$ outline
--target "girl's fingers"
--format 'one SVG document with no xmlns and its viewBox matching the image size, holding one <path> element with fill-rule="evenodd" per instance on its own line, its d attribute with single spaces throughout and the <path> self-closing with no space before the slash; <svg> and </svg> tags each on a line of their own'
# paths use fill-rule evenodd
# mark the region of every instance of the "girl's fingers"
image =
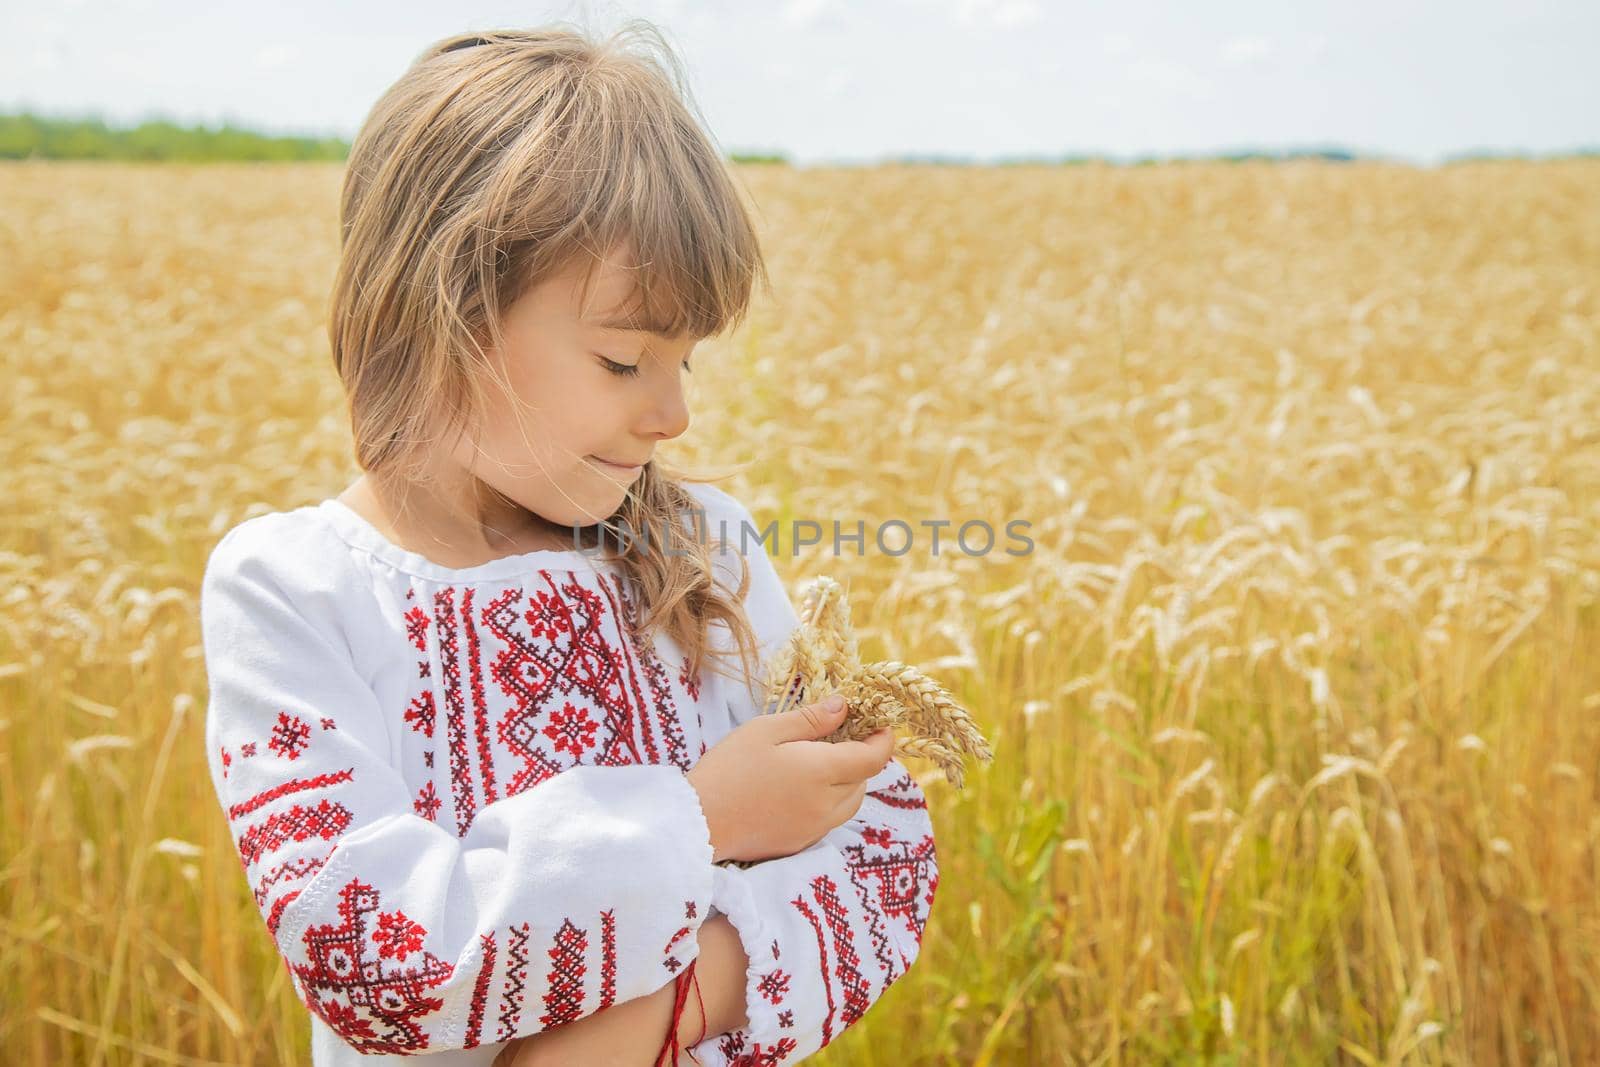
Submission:
<svg viewBox="0 0 1600 1067">
<path fill-rule="evenodd" d="M 838 777 L 834 785 L 854 785 L 873 777 L 883 770 L 892 756 L 894 745 L 894 734 L 891 728 L 886 727 L 859 741 L 844 741 L 833 743 L 830 747 L 835 761 L 833 770 Z"/>
</svg>

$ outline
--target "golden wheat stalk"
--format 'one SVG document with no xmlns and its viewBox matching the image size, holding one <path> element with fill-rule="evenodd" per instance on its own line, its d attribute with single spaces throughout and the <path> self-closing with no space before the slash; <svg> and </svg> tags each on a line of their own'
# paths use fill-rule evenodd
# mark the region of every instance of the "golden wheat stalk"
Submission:
<svg viewBox="0 0 1600 1067">
<path fill-rule="evenodd" d="M 832 579 L 822 575 L 811 582 L 801 600 L 802 623 L 770 662 L 767 705 L 775 713 L 812 704 L 837 692 L 845 697 L 848 707 L 844 723 L 824 739 L 831 742 L 863 739 L 886 725 L 898 733 L 893 753 L 930 759 L 943 770 L 948 781 L 960 789 L 964 784 L 964 755 L 988 762 L 993 754 L 971 716 L 942 685 L 915 668 L 895 660 L 861 664 L 846 592 Z"/>
</svg>

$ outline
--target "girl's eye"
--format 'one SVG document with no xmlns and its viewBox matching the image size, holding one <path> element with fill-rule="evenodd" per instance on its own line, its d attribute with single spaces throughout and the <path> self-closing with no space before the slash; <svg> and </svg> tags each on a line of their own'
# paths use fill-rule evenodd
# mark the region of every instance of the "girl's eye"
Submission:
<svg viewBox="0 0 1600 1067">
<path fill-rule="evenodd" d="M 636 377 L 640 372 L 638 365 L 630 365 L 619 363 L 602 356 L 600 358 L 607 370 L 619 376 Z M 684 360 L 683 367 L 685 371 L 692 373 L 692 368 L 688 360 Z"/>
</svg>

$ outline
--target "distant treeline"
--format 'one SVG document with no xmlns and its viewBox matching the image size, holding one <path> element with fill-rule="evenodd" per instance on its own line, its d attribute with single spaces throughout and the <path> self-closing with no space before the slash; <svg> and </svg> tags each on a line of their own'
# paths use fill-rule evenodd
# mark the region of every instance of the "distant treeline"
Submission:
<svg viewBox="0 0 1600 1067">
<path fill-rule="evenodd" d="M 168 121 L 148 121 L 131 128 L 113 128 L 98 118 L 76 119 L 54 119 L 25 114 L 0 115 L 0 159 L 125 160 L 204 162 L 229 160 L 252 161 L 344 160 L 350 145 L 341 139 L 267 135 L 226 124 L 216 128 L 182 126 Z"/>
<path fill-rule="evenodd" d="M 350 143 L 340 138 L 265 134 L 226 123 L 218 127 L 185 126 L 164 120 L 147 121 L 129 128 L 110 127 L 100 118 L 66 119 L 23 114 L 0 114 L 0 159 L 214 162 L 218 161 L 344 161 Z M 1084 154 L 976 159 L 968 156 L 925 154 L 884 157 L 883 163 L 907 165 L 962 166 L 1058 166 L 1092 164 L 1136 166 L 1178 162 L 1211 161 L 1235 162 L 1313 159 L 1330 162 L 1386 159 L 1332 146 L 1311 148 L 1235 150 L 1196 155 L 1152 155 L 1129 158 Z M 1600 147 L 1587 147 L 1563 153 L 1524 153 L 1486 150 L 1461 153 L 1448 158 L 1446 162 L 1510 159 L 1550 159 L 1600 156 Z M 729 154 L 734 163 L 788 165 L 790 159 L 782 153 L 734 153 Z"/>
</svg>

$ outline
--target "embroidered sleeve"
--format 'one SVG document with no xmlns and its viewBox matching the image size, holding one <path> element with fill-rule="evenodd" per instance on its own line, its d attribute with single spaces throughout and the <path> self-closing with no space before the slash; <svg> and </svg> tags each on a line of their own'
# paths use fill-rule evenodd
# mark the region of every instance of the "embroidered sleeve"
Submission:
<svg viewBox="0 0 1600 1067">
<path fill-rule="evenodd" d="M 899 760 L 892 760 L 868 784 L 868 793 L 856 816 L 804 851 L 744 868 L 716 866 L 712 903 L 736 927 L 750 962 L 746 977 L 747 1027 L 705 1039 L 691 1050 L 704 1065 L 769 1065 L 795 1061 L 823 1047 L 858 1020 L 916 959 L 939 878 L 931 822 L 922 790 Z M 789 637 L 799 620 L 766 551 L 757 545 L 745 553 L 751 574 L 746 606 L 765 655 Z M 758 713 L 756 695 L 735 684 L 729 713 L 735 726 Z"/>
<path fill-rule="evenodd" d="M 697 795 L 676 766 L 575 767 L 480 810 L 464 837 L 422 816 L 392 760 L 386 716 L 357 667 L 331 605 L 340 598 L 319 570 L 316 588 L 300 589 L 279 552 L 236 527 L 211 555 L 202 587 L 201 618 L 210 692 L 204 732 L 210 773 L 251 891 L 302 1000 L 332 1031 L 361 1053 L 416 1054 L 495 1043 L 534 1034 L 661 988 L 697 954 L 697 930 L 710 905 L 714 870 L 709 834 Z"/>
</svg>

